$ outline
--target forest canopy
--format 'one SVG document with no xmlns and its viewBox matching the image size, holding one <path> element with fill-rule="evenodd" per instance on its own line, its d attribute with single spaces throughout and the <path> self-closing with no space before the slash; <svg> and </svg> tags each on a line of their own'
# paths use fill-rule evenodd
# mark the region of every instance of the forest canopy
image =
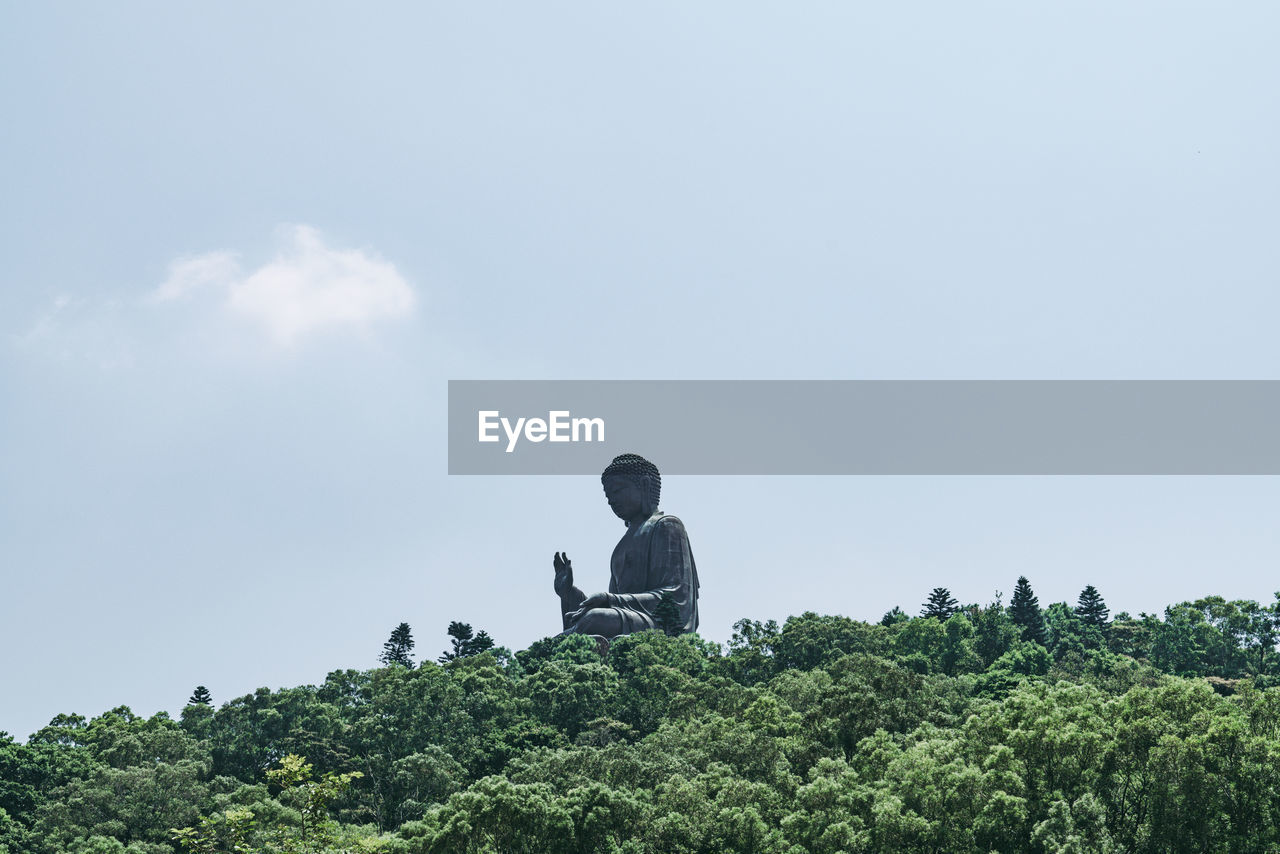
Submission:
<svg viewBox="0 0 1280 854">
<path fill-rule="evenodd" d="M 451 648 L 415 664 L 410 626 L 396 625 L 371 670 L 335 670 L 320 684 L 256 692 L 221 703 L 200 684 L 176 720 L 164 713 L 142 718 L 123 706 L 92 717 L 61 714 L 24 743 L 0 733 L 0 854 L 175 854 L 179 852 L 544 852 L 834 854 L 841 852 L 1262 852 L 1280 847 L 1280 667 L 1275 647 L 1280 605 L 1211 597 L 1167 607 L 1162 614 L 1111 614 L 1097 588 L 1085 587 L 1076 603 L 1041 605 L 1024 577 L 1009 604 L 960 605 L 946 588 L 935 588 L 916 609 L 893 608 L 877 624 L 809 612 L 778 623 L 741 619 L 726 647 L 693 636 L 648 632 L 615 640 L 605 658 L 586 636 L 548 637 L 514 653 L 464 622 L 450 625 Z"/>
</svg>

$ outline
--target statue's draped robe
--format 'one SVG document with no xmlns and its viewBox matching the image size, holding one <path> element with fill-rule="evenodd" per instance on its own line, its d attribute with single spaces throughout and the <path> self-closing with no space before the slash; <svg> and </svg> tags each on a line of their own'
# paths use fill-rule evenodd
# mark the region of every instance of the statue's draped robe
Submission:
<svg viewBox="0 0 1280 854">
<path fill-rule="evenodd" d="M 611 578 L 608 590 L 614 601 L 603 609 L 615 611 L 621 622 L 621 635 L 662 627 L 659 608 L 665 593 L 675 608 L 677 632 L 694 632 L 698 626 L 697 598 L 699 585 L 696 568 L 684 526 L 678 518 L 657 511 L 636 530 L 629 529 L 616 546 L 611 559 Z"/>
</svg>

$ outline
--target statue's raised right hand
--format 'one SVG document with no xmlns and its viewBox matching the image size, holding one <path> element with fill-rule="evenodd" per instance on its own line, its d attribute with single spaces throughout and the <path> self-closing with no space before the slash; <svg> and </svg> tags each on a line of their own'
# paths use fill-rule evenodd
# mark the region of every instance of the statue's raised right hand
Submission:
<svg viewBox="0 0 1280 854">
<path fill-rule="evenodd" d="M 571 563 L 567 555 L 557 552 L 554 557 L 553 564 L 555 570 L 554 591 L 562 598 L 573 589 L 573 575 Z"/>
</svg>

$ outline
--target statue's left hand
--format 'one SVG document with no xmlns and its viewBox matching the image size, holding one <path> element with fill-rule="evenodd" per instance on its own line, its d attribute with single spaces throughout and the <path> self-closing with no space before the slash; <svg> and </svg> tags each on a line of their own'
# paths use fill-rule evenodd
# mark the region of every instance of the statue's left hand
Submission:
<svg viewBox="0 0 1280 854">
<path fill-rule="evenodd" d="M 571 620 L 577 620 L 588 611 L 594 608 L 606 607 L 610 605 L 611 597 L 609 593 L 596 593 L 584 599 L 579 608 L 575 611 L 566 616 Z"/>
</svg>

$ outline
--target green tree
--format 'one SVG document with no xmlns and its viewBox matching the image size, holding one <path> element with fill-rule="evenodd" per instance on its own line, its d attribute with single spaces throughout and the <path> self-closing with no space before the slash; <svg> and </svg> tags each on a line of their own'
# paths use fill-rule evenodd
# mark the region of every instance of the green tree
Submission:
<svg viewBox="0 0 1280 854">
<path fill-rule="evenodd" d="M 1165 672 L 1186 676 L 1201 675 L 1205 669 L 1205 626 L 1202 616 L 1194 609 L 1183 606 L 1170 606 L 1166 608 L 1164 620 L 1156 627 L 1151 648 L 1151 663 Z"/>
<path fill-rule="evenodd" d="M 871 625 L 839 615 L 819 615 L 813 612 L 806 612 L 800 616 L 788 618 L 773 645 L 778 668 L 810 669 L 850 653 L 863 652 L 876 654 L 886 652 L 891 644 L 892 630 L 878 625 Z"/>
<path fill-rule="evenodd" d="M 909 615 L 898 606 L 894 606 L 892 609 L 884 614 L 880 621 L 881 626 L 890 627 L 910 619 Z"/>
<path fill-rule="evenodd" d="M 733 633 L 728 644 L 728 654 L 717 663 L 717 671 L 744 685 L 752 685 L 766 680 L 773 675 L 777 668 L 775 648 L 780 636 L 780 629 L 775 620 L 762 622 L 743 618 L 734 624 Z"/>
<path fill-rule="evenodd" d="M 839 751 L 836 755 L 851 763 L 860 742 L 879 731 L 900 735 L 910 732 L 926 721 L 943 722 L 946 716 L 945 703 L 936 689 L 937 684 L 910 668 L 888 658 L 857 654 L 844 657 L 828 666 L 830 685 L 818 684 L 819 694 L 813 701 L 800 695 L 788 701 L 792 708 L 812 708 L 817 716 L 810 728 L 817 738 L 829 739 Z M 941 626 L 934 620 L 916 620 L 912 622 L 934 629 L 942 636 Z M 774 693 L 781 693 L 782 686 L 775 682 Z"/>
<path fill-rule="evenodd" d="M 485 730 L 494 730 L 494 737 L 522 716 L 509 696 L 513 686 L 492 667 L 476 671 L 466 661 L 447 669 L 426 661 L 420 668 L 386 667 L 363 673 L 348 670 L 331 673 L 317 694 L 326 706 L 340 710 L 341 746 L 351 759 L 328 770 L 341 771 L 353 767 L 365 773 L 339 805 L 364 821 L 374 820 L 381 829 L 393 828 L 408 818 L 418 816 L 425 805 L 465 784 L 468 776 L 491 768 Z"/>
<path fill-rule="evenodd" d="M 210 693 L 206 687 L 202 685 L 197 685 L 188 701 L 188 705 L 203 705 L 208 706 L 212 705 L 212 698 Z"/>
<path fill-rule="evenodd" d="M 960 609 L 957 602 L 952 596 L 949 590 L 943 587 L 936 587 L 932 591 L 921 612 L 922 617 L 931 617 L 944 622 Z"/>
<path fill-rule="evenodd" d="M 25 843 L 36 808 L 45 799 L 46 793 L 43 789 L 48 777 L 47 755 L 50 746 L 18 744 L 7 733 L 0 731 L 0 851 L 7 847 L 15 854 L 26 849 Z M 40 756 L 43 750 L 47 756 Z M 65 750 L 59 747 L 52 750 Z"/>
<path fill-rule="evenodd" d="M 279 767 L 267 771 L 265 777 L 279 790 L 278 801 L 258 800 L 252 803 L 225 807 L 199 819 L 194 825 L 170 830 L 170 837 L 193 854 L 315 854 L 350 850 L 343 837 L 348 836 L 330 814 L 330 805 L 344 794 L 354 781 L 363 776 L 361 772 L 326 773 L 316 779 L 312 765 L 300 756 L 290 753 L 281 759 Z M 263 787 L 245 787 L 252 791 L 243 794 L 257 794 Z M 359 850 L 373 850 L 367 846 Z"/>
<path fill-rule="evenodd" d="M 474 655 L 494 648 L 494 640 L 483 630 L 477 633 L 473 631 L 471 625 L 457 621 L 452 621 L 446 633 L 452 638 L 452 647 L 441 654 L 438 660 L 443 663 Z"/>
<path fill-rule="evenodd" d="M 0 854 L 7 854 L 25 849 L 27 836 L 26 829 L 10 817 L 4 808 L 0 806 Z"/>
<path fill-rule="evenodd" d="M 266 773 L 267 778 L 275 785 L 281 788 L 281 800 L 299 811 L 300 821 L 297 827 L 284 826 L 276 829 L 276 837 L 279 847 L 288 854 L 304 854 L 323 851 L 337 840 L 337 824 L 329 814 L 329 805 L 350 787 L 352 781 L 364 775 L 358 771 L 339 774 L 329 772 L 313 780 L 313 766 L 300 756 L 291 753 L 281 759 L 279 767 Z"/>
<path fill-rule="evenodd" d="M 344 724 L 341 707 L 326 701 L 312 685 L 273 691 L 263 688 L 223 704 L 211 718 L 189 714 L 207 707 L 188 706 L 183 713 L 183 730 L 207 740 L 212 750 L 213 774 L 231 776 L 245 783 L 260 782 L 264 773 L 288 753 L 300 753 L 327 771 L 345 762 L 350 751 L 344 743 Z M 341 701 L 351 701 L 356 698 L 343 697 Z"/>
<path fill-rule="evenodd" d="M 1044 618 L 1038 600 L 1033 591 L 1028 579 L 1024 576 L 1019 576 L 1010 604 L 1010 617 L 1019 628 L 1022 640 L 1046 645 Z"/>
<path fill-rule="evenodd" d="M 195 826 L 171 829 L 171 838 L 193 854 L 253 854 L 256 846 L 251 842 L 256 818 L 251 809 L 240 807 L 227 809 L 201 818 Z"/>
<path fill-rule="evenodd" d="M 1085 793 L 1073 804 L 1068 804 L 1063 800 L 1055 800 L 1049 809 L 1048 817 L 1036 824 L 1031 835 L 1031 841 L 1045 850 L 1057 854 L 1109 854 L 1118 850 L 1105 826 L 1106 810 L 1102 803 L 1091 793 Z"/>
<path fill-rule="evenodd" d="M 121 768 L 98 765 L 86 775 L 50 792 L 48 798 L 38 808 L 32 836 L 37 845 L 24 854 L 62 852 L 76 840 L 96 836 L 113 837 L 126 845 L 165 845 L 171 837 L 171 828 L 188 825 L 197 820 L 199 806 L 209 798 L 209 786 L 201 779 L 207 776 L 208 767 L 191 760 L 182 760 L 175 763 L 159 762 Z"/>
<path fill-rule="evenodd" d="M 1083 656 L 1088 648 L 1090 638 L 1087 630 L 1092 627 L 1086 626 L 1073 609 L 1066 602 L 1057 602 L 1049 605 L 1044 612 L 1045 621 L 1046 647 L 1056 659 L 1060 659 L 1066 655 L 1073 652 Z"/>
<path fill-rule="evenodd" d="M 136 715 L 126 706 L 119 706 L 88 721 L 78 715 L 58 715 L 51 724 L 32 736 L 31 743 L 52 744 L 82 748 L 86 757 L 96 763 L 119 769 L 135 766 L 149 766 L 158 763 L 175 764 L 185 759 L 202 765 L 209 761 L 209 749 L 187 733 L 163 711 L 147 719 Z"/>
<path fill-rule="evenodd" d="M 647 735 L 657 729 L 677 703 L 696 703 L 700 707 L 707 707 L 699 696 L 702 691 L 711 689 L 712 680 L 703 678 L 717 662 L 718 650 L 693 634 L 671 636 L 655 631 L 647 631 L 616 638 L 609 649 L 608 664 L 617 676 L 617 694 L 610 694 L 613 703 L 608 708 L 609 715 L 638 735 Z M 723 700 L 744 694 L 739 685 L 731 683 L 714 687 Z M 587 708 L 587 727 L 597 726 Z"/>
<path fill-rule="evenodd" d="M 1080 594 L 1075 609 L 1076 614 L 1084 624 L 1095 627 L 1101 631 L 1106 629 L 1109 616 L 1109 610 L 1100 594 L 1093 585 L 1087 585 Z"/>
<path fill-rule="evenodd" d="M 983 689 L 985 693 L 1002 696 L 1029 676 L 1042 676 L 1046 674 L 1050 665 L 1049 652 L 1042 646 L 1033 642 L 1018 641 L 1011 648 L 992 663 L 984 676 Z"/>
<path fill-rule="evenodd" d="M 1009 650 L 1019 639 L 1019 628 L 1011 618 L 1006 608 L 1001 603 L 998 593 L 996 601 L 983 608 L 975 609 L 970 619 L 973 624 L 975 632 L 973 647 L 982 660 L 983 667 L 989 666 Z"/>
<path fill-rule="evenodd" d="M 1108 639 L 1108 648 L 1114 653 L 1131 657 L 1140 660 L 1150 659 L 1152 643 L 1160 620 L 1154 615 L 1142 613 L 1136 618 L 1127 612 L 1117 613 L 1109 626 Z"/>
<path fill-rule="evenodd" d="M 942 669 L 949 676 L 980 671 L 984 666 L 982 659 L 975 651 L 973 641 L 975 630 L 969 619 L 964 614 L 956 613 L 944 623 L 945 638 L 941 658 Z"/>
<path fill-rule="evenodd" d="M 389 666 L 394 664 L 412 668 L 414 666 L 411 654 L 414 647 L 414 641 L 411 635 L 410 625 L 406 622 L 402 622 L 393 630 L 378 660 L 384 665 Z"/>
<path fill-rule="evenodd" d="M 905 665 L 918 673 L 936 672 L 941 669 L 941 662 L 946 636 L 943 622 L 937 619 L 917 618 L 899 624 L 894 643 L 894 649 Z"/>
<path fill-rule="evenodd" d="M 563 661 L 553 661 L 519 683 L 521 693 L 531 701 L 532 714 L 538 719 L 557 728 L 571 741 L 586 727 L 587 723 L 600 716 L 601 710 L 609 708 L 618 686 L 617 674 L 613 669 L 600 663 L 574 664 Z"/>
<path fill-rule="evenodd" d="M 429 810 L 421 822 L 412 822 L 401 829 L 401 836 L 407 840 L 406 850 L 415 854 L 484 854 L 488 852 L 509 852 L 519 854 L 573 854 L 574 819 L 567 804 L 557 797 L 552 786 L 545 783 L 517 784 L 500 777 L 485 777 L 466 790 L 452 795 L 446 803 Z"/>
<path fill-rule="evenodd" d="M 1247 646 L 1251 654 L 1251 665 L 1255 673 L 1265 676 L 1270 672 L 1269 661 L 1277 640 L 1277 614 L 1272 608 L 1265 608 L 1256 602 L 1248 602 L 1243 605 L 1242 610 L 1248 623 L 1246 634 Z"/>
<path fill-rule="evenodd" d="M 979 756 L 974 754 L 973 745 L 958 732 L 929 733 L 897 750 L 890 749 L 876 762 L 879 780 L 866 779 L 868 844 L 860 850 L 906 852 L 974 852 L 1027 850 L 1018 845 L 1026 821 L 1027 803 L 1016 756 L 1008 747 L 997 748 Z"/>
</svg>

